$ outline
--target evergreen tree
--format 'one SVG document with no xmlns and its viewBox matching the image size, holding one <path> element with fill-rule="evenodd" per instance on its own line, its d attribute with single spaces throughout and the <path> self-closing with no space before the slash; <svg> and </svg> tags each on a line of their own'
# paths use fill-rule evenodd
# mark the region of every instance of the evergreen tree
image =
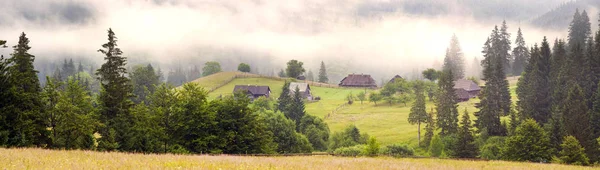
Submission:
<svg viewBox="0 0 600 170">
<path fill-rule="evenodd" d="M 177 94 L 175 90 L 171 90 L 173 87 L 167 84 L 163 83 L 157 87 L 156 85 L 156 89 L 149 98 L 149 108 L 157 118 L 158 126 L 159 127 L 155 127 L 160 130 L 161 134 L 159 138 L 162 142 L 163 149 L 161 150 L 165 153 L 170 152 L 175 142 L 174 138 L 175 128 L 179 122 L 174 118 L 177 111 L 175 106 L 180 101 Z"/>
<path fill-rule="evenodd" d="M 159 77 L 156 73 L 152 65 L 148 64 L 147 66 L 135 66 L 133 70 L 130 75 L 131 80 L 133 87 L 133 93 L 136 97 L 132 99 L 137 105 L 143 101 L 144 103 L 149 104 L 147 97 L 154 93 L 155 88 L 159 83 Z"/>
<path fill-rule="evenodd" d="M 551 116 L 551 95 L 549 86 L 550 80 L 549 76 L 550 70 L 550 47 L 545 37 L 539 50 L 536 44 L 532 51 L 531 62 L 527 69 L 527 71 L 521 80 L 526 81 L 518 84 L 522 86 L 520 86 L 518 91 L 520 96 L 518 103 L 519 104 L 521 113 L 526 117 L 531 118 L 542 124 L 546 123 Z"/>
<path fill-rule="evenodd" d="M 561 145 L 561 150 L 559 154 L 559 158 L 561 163 L 579 165 L 587 165 L 589 164 L 589 160 L 587 156 L 585 154 L 585 149 L 581 146 L 579 142 L 575 137 L 571 136 L 566 136 L 563 141 L 564 141 Z"/>
<path fill-rule="evenodd" d="M 102 88 L 99 97 L 100 122 L 105 125 L 100 131 L 101 137 L 99 143 L 99 148 L 102 150 L 115 150 L 114 146 L 127 141 L 126 134 L 131 124 L 130 113 L 134 103 L 129 99 L 133 97 L 130 79 L 125 76 L 127 72 L 125 67 L 126 63 L 126 58 L 121 56 L 123 52 L 117 46 L 117 39 L 112 29 L 108 29 L 108 42 L 102 45 L 103 49 L 99 49 L 98 51 L 105 55 L 106 62 L 97 70 L 96 74 Z"/>
<path fill-rule="evenodd" d="M 510 41 L 507 41 L 508 33 L 505 33 L 506 26 L 503 22 L 503 28 L 500 32 L 496 26 L 494 29 L 491 36 L 486 42 L 483 49 L 484 59 L 482 62 L 485 85 L 480 94 L 481 101 L 475 105 L 480 110 L 474 114 L 479 118 L 476 121 L 476 125 L 479 130 L 487 130 L 488 134 L 492 136 L 501 136 L 506 134 L 506 130 L 504 126 L 501 125 L 500 116 L 506 115 L 510 112 L 511 98 L 508 88 L 508 83 L 504 70 L 510 46 Z"/>
<path fill-rule="evenodd" d="M 595 139 L 600 138 L 600 124 L 597 122 L 600 122 L 600 86 L 599 86 L 594 94 L 593 103 L 593 108 L 590 112 L 590 120 L 592 136 L 592 139 Z M 596 153 L 600 152 L 600 150 L 599 148 L 596 152 Z M 597 148 L 600 144 L 597 144 L 596 146 Z"/>
<path fill-rule="evenodd" d="M 427 113 L 427 124 L 425 128 L 425 132 L 424 139 L 421 145 L 424 146 L 428 147 L 434 135 L 435 128 L 435 123 L 434 112 L 433 107 L 429 113 Z"/>
<path fill-rule="evenodd" d="M 187 77 L 185 73 L 182 69 L 181 67 L 177 67 L 175 70 L 171 70 L 168 75 L 167 80 L 168 83 L 174 86 L 180 86 L 182 85 L 188 81 Z"/>
<path fill-rule="evenodd" d="M 566 134 L 574 136 L 577 140 L 582 142 L 582 145 L 586 148 L 592 148 L 594 145 L 590 142 L 593 140 L 590 122 L 590 118 L 587 106 L 587 102 L 583 93 L 582 89 L 575 83 L 569 90 L 568 96 L 565 102 L 563 118 L 565 127 L 564 126 Z"/>
<path fill-rule="evenodd" d="M 319 71 L 319 73 L 318 82 L 323 83 L 328 83 L 329 81 L 328 77 L 327 70 L 323 61 L 322 60 L 321 65 Z"/>
<path fill-rule="evenodd" d="M 416 81 L 414 84 L 414 90 L 416 98 L 416 99 L 411 108 L 408 118 L 408 122 L 411 124 L 417 124 L 418 126 L 418 138 L 419 146 L 421 143 L 421 123 L 426 123 L 427 121 L 426 103 L 425 99 L 424 90 L 424 83 L 421 81 Z"/>
<path fill-rule="evenodd" d="M 37 76 L 38 71 L 34 69 L 34 64 L 35 56 L 28 52 L 31 48 L 29 45 L 29 40 L 23 32 L 19 38 L 18 44 L 13 47 L 14 51 L 11 58 L 7 60 L 9 80 L 10 94 L 15 96 L 9 99 L 13 99 L 4 104 L 7 106 L 3 109 L 6 125 L 9 129 L 6 146 L 19 146 L 21 147 L 34 145 L 40 147 L 48 142 L 49 131 L 46 128 L 44 117 L 44 113 L 42 108 L 43 104 L 41 100 L 41 89 L 39 80 Z"/>
<path fill-rule="evenodd" d="M 440 90 L 439 95 L 435 104 L 437 112 L 437 128 L 441 129 L 440 135 L 442 136 L 456 133 L 458 129 L 458 123 L 457 98 L 456 94 L 454 90 L 454 84 L 452 70 L 447 69 L 443 71 L 438 84 Z"/>
<path fill-rule="evenodd" d="M 281 70 L 280 71 L 278 74 L 279 77 L 282 78 L 287 77 L 287 76 L 284 70 L 283 69 Z"/>
<path fill-rule="evenodd" d="M 458 133 L 458 141 L 454 151 L 456 156 L 460 158 L 475 158 L 477 155 L 477 151 L 478 149 L 475 144 L 472 129 L 471 122 L 468 111 L 465 109 L 465 111 L 462 117 L 460 130 L 459 128 Z"/>
<path fill-rule="evenodd" d="M 519 28 L 515 42 L 516 46 L 513 50 L 512 52 L 514 57 L 514 61 L 512 65 L 512 74 L 516 76 L 521 75 L 521 74 L 525 69 L 528 63 L 529 59 L 529 52 L 526 46 L 521 29 L 522 28 Z"/>
<path fill-rule="evenodd" d="M 10 113 L 10 109 L 12 109 L 8 107 L 11 106 L 14 99 L 14 94 L 12 94 L 13 85 L 10 83 L 9 65 L 8 61 L 2 56 L 0 56 L 0 146 L 8 146 L 8 141 L 11 136 L 10 135 L 13 127 L 11 127 L 12 122 L 7 122 L 11 119 L 7 119 Z M 5 44 L 0 44 L 3 45 Z"/>
<path fill-rule="evenodd" d="M 585 13 L 585 9 L 581 14 L 578 9 L 576 9 L 576 11 L 574 15 L 573 14 L 573 19 L 569 27 L 568 41 L 568 45 L 569 47 L 573 47 L 576 45 L 582 46 L 584 45 L 591 34 L 591 25 L 586 11 Z"/>
<path fill-rule="evenodd" d="M 306 77 L 306 80 L 311 81 L 315 81 L 314 76 L 314 72 L 313 74 L 312 70 L 309 70 Z"/>
<path fill-rule="evenodd" d="M 285 82 L 283 88 L 282 86 L 282 91 L 278 99 L 278 103 L 277 110 L 285 114 L 287 111 L 288 113 L 288 105 L 290 105 L 292 101 L 292 97 L 290 95 L 291 91 L 290 93 L 289 87 L 290 83 L 289 82 Z"/>
<path fill-rule="evenodd" d="M 291 102 L 284 113 L 286 117 L 296 122 L 297 131 L 300 131 L 300 125 L 302 117 L 304 117 L 306 113 L 305 112 L 305 107 L 301 93 L 300 94 L 299 90 L 297 86 L 296 89 L 293 94 L 294 94 L 292 98 L 291 97 Z"/>
<path fill-rule="evenodd" d="M 502 59 L 503 68 L 502 68 L 504 73 L 509 73 L 511 69 L 510 66 L 510 61 L 513 61 L 513 59 L 509 52 L 511 48 L 510 33 L 508 33 L 508 27 L 505 20 L 503 22 L 497 39 L 495 39 L 493 47 L 496 49 L 496 54 L 501 61 Z"/>
<path fill-rule="evenodd" d="M 77 68 L 78 68 L 77 74 L 78 73 L 84 72 L 84 68 L 81 62 L 79 62 L 79 64 Z"/>
<path fill-rule="evenodd" d="M 444 70 L 448 69 L 452 71 L 453 75 L 453 77 L 455 80 L 464 78 L 465 70 L 464 58 L 463 53 L 459 44 L 458 39 L 455 34 L 453 35 L 450 42 L 450 46 L 447 48 L 443 67 Z"/>
<path fill-rule="evenodd" d="M 506 160 L 519 161 L 524 161 L 539 162 L 548 161 L 551 157 L 551 152 L 550 141 L 548 136 L 538 124 L 532 119 L 526 119 L 522 124 L 518 126 L 514 134 L 506 139 L 504 147 L 502 151 L 502 155 Z"/>
<path fill-rule="evenodd" d="M 96 109 L 92 106 L 92 98 L 82 85 L 72 77 L 67 82 L 64 91 L 60 92 L 54 113 L 51 118 L 54 143 L 56 147 L 68 149 L 91 149 L 95 148 L 93 136 L 95 130 L 99 125 Z M 50 83 L 45 94 L 52 95 Z"/>
<path fill-rule="evenodd" d="M 199 68 L 195 65 L 194 65 L 192 69 L 191 69 L 189 74 L 188 79 L 191 81 L 195 80 L 203 76 L 202 75 L 202 74 Z"/>
</svg>

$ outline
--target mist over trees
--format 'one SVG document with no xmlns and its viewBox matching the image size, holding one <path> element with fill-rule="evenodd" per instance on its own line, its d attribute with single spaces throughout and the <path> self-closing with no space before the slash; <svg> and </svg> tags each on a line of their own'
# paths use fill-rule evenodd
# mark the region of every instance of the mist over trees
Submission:
<svg viewBox="0 0 600 170">
<path fill-rule="evenodd" d="M 450 70 L 452 71 L 454 80 L 463 79 L 465 76 L 465 62 L 464 55 L 462 51 L 456 35 L 453 35 L 450 42 L 450 46 L 447 48 L 446 53 L 444 60 L 443 70 Z"/>
<path fill-rule="evenodd" d="M 307 112 L 308 100 L 303 98 L 299 88 L 289 89 L 290 81 L 284 84 L 278 97 L 249 99 L 246 93 L 238 92 L 227 96 L 209 97 L 209 91 L 190 81 L 222 72 L 237 70 L 246 73 L 254 73 L 264 76 L 297 78 L 304 75 L 309 80 L 328 84 L 337 81 L 333 76 L 349 73 L 343 62 L 307 62 L 307 67 L 314 68 L 319 64 L 319 71 L 316 77 L 310 68 L 306 73 L 304 62 L 293 60 L 277 65 L 270 63 L 211 60 L 203 63 L 203 67 L 196 66 L 194 62 L 167 68 L 168 72 L 165 79 L 159 64 L 137 62 L 132 64 L 120 47 L 115 32 L 109 28 L 107 32 L 108 38 L 98 51 L 104 62 L 100 65 L 75 58 L 62 58 L 52 62 L 45 62 L 44 72 L 36 70 L 35 62 L 38 56 L 32 54 L 29 38 L 22 32 L 9 58 L 0 57 L 0 147 L 34 147 L 58 149 L 74 149 L 152 153 L 202 154 L 307 153 L 322 151 L 337 154 L 359 154 L 365 151 L 370 155 L 381 154 L 377 140 L 352 125 L 339 132 L 331 133 L 325 117 L 317 117 Z M 467 109 L 461 114 L 455 80 L 467 78 L 465 58 L 456 35 L 452 37 L 445 54 L 444 64 L 441 71 L 433 69 L 414 69 L 412 74 L 415 80 L 400 78 L 393 81 L 382 80 L 382 88 L 361 92 L 356 95 L 362 104 L 367 99 L 377 107 L 396 109 L 402 106 L 411 108 L 406 121 L 417 126 L 419 150 L 428 156 L 441 157 L 499 159 L 515 161 L 550 162 L 585 165 L 600 161 L 600 58 L 600 30 L 593 31 L 587 10 L 575 10 L 566 39 L 536 39 L 540 43 L 526 44 L 524 32 L 518 28 L 513 49 L 509 28 L 506 22 L 494 27 L 482 43 L 481 61 L 475 56 L 470 67 L 482 69 L 474 72 L 485 83 L 475 103 L 474 124 Z M 520 76 L 513 97 L 508 80 L 510 75 Z M 426 12 L 430 9 L 416 1 L 405 1 L 414 4 Z M 388 150 L 409 150 L 393 144 Z M 350 104 L 356 99 L 351 92 L 346 97 Z M 421 124 L 426 124 L 424 137 L 421 141 Z M 1 50 L 6 50 L 6 41 L 0 41 Z M 424 4 L 436 2 L 423 0 Z M 381 106 L 382 101 L 390 106 Z"/>
</svg>

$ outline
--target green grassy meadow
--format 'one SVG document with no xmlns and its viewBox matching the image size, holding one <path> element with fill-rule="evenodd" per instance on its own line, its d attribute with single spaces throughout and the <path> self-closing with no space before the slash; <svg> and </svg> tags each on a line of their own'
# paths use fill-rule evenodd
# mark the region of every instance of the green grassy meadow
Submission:
<svg viewBox="0 0 600 170">
<path fill-rule="evenodd" d="M 395 104 L 391 106 L 383 101 L 376 104 L 366 101 L 361 104 L 359 100 L 351 105 L 343 105 L 347 102 L 345 97 L 350 93 L 355 95 L 366 90 L 368 94 L 374 90 L 369 89 L 330 87 L 321 87 L 312 85 L 311 88 L 313 96 L 321 96 L 320 101 L 306 103 L 306 111 L 307 113 L 324 119 L 328 124 L 332 133 L 342 130 L 349 125 L 354 124 L 363 132 L 367 132 L 370 136 L 375 136 L 382 145 L 386 145 L 399 143 L 408 144 L 414 146 L 418 144 L 417 140 L 418 126 L 409 124 L 407 120 L 411 104 Z M 241 78 L 234 78 L 234 76 L 244 74 L 239 72 L 223 72 L 193 81 L 208 89 L 216 87 L 218 85 L 230 80 L 227 84 L 209 93 L 209 99 L 213 99 L 221 95 L 231 95 L 235 85 L 265 85 L 270 87 L 272 92 L 271 97 L 275 99 L 281 93 L 285 80 L 277 78 L 260 77 L 256 75 L 246 74 Z M 471 115 L 478 110 L 473 106 L 480 100 L 476 99 L 471 99 L 470 101 L 459 103 L 459 111 L 461 115 L 466 108 Z M 511 95 L 513 96 L 513 101 L 516 101 L 516 77 L 509 78 Z M 433 102 L 428 102 L 427 107 L 428 111 L 434 107 Z M 421 124 L 422 136 L 424 133 L 425 124 Z M 471 119 L 476 119 L 472 115 Z"/>
</svg>

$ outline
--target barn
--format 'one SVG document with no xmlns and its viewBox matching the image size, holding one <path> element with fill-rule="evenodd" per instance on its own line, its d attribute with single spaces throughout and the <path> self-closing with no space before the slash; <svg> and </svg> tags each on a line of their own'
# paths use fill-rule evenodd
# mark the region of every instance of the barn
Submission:
<svg viewBox="0 0 600 170">
<path fill-rule="evenodd" d="M 455 87 L 454 85 L 454 89 L 463 89 L 469 94 L 469 98 L 474 98 L 478 96 L 481 89 L 476 83 L 470 80 L 463 79 L 459 79 L 459 80 L 454 81 Z"/>
<path fill-rule="evenodd" d="M 271 93 L 270 87 L 268 86 L 247 85 L 236 85 L 234 88 L 233 92 L 244 91 L 247 93 L 249 98 L 252 99 L 252 100 L 262 96 L 269 98 Z"/>
<path fill-rule="evenodd" d="M 301 83 L 291 82 L 289 86 L 290 94 L 290 95 L 294 95 L 296 88 L 298 88 L 300 93 L 304 99 L 311 100 L 313 99 L 310 87 L 311 86 L 307 83 Z"/>
<path fill-rule="evenodd" d="M 340 81 L 339 86 L 344 87 L 352 87 L 371 88 L 377 88 L 377 85 L 375 81 L 370 75 L 364 74 L 351 74 L 349 75 Z"/>
</svg>

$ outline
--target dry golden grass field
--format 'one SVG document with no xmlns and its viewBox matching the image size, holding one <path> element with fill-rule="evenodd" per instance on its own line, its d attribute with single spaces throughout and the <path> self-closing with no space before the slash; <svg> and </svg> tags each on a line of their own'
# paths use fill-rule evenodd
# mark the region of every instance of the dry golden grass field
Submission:
<svg viewBox="0 0 600 170">
<path fill-rule="evenodd" d="M 184 155 L 154 155 L 98 152 L 90 151 L 67 151 L 36 149 L 8 149 L 0 148 L 0 169 L 261 169 L 346 169 L 367 169 L 371 170 L 388 169 L 438 169 L 442 170 L 465 169 L 498 169 L 502 170 L 513 169 L 542 169 L 546 170 L 561 169 L 594 169 L 590 167 L 584 167 L 553 164 L 525 163 L 497 161 L 476 161 L 422 158 L 418 159 L 412 158 L 401 158 L 379 157 L 375 158 L 363 157 L 355 158 L 327 156 L 268 157 L 228 156 Z"/>
</svg>

